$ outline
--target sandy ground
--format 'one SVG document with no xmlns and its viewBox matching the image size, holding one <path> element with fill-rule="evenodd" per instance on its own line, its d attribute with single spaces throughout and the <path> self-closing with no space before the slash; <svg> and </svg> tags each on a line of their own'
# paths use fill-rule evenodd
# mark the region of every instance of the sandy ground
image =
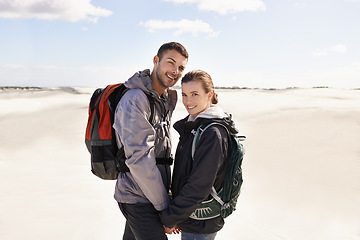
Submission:
<svg viewBox="0 0 360 240">
<path fill-rule="evenodd" d="M 227 218 L 225 226 L 219 233 L 217 239 L 264 240 L 360 240 L 360 90 L 320 89 L 289 89 L 285 90 L 219 90 L 220 105 L 226 111 L 232 113 L 240 133 L 248 137 L 244 144 L 247 151 L 243 165 L 244 182 L 237 209 L 234 214 Z M 0 90 L 0 240 L 36 239 L 71 240 L 85 240 L 121 239 L 124 220 L 113 197 L 114 181 L 101 180 L 91 174 L 89 167 L 89 156 L 84 143 L 84 133 L 87 117 L 87 105 L 93 89 L 81 88 L 64 88 L 41 90 Z M 179 101 L 172 123 L 185 116 L 186 112 Z M 179 234 L 168 239 L 181 239 Z M 178 136 L 174 133 L 173 138 L 176 145 Z"/>
</svg>

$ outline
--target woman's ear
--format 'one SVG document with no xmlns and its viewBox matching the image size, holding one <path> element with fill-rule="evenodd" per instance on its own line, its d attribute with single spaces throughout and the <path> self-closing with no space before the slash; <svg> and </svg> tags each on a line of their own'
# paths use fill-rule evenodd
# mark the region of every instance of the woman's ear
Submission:
<svg viewBox="0 0 360 240">
<path fill-rule="evenodd" d="M 214 94 L 214 91 L 210 91 L 208 94 L 208 101 L 212 102 L 212 98 Z"/>
</svg>

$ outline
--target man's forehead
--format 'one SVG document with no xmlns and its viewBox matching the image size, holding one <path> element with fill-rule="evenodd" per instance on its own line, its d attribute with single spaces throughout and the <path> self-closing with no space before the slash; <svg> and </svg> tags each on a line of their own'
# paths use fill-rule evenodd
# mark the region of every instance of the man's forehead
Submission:
<svg viewBox="0 0 360 240">
<path fill-rule="evenodd" d="M 163 53 L 163 57 L 169 58 L 173 58 L 174 59 L 180 56 L 182 57 L 180 58 L 188 59 L 182 55 L 182 54 L 174 49 L 169 49 L 171 50 L 168 50 Z"/>
</svg>

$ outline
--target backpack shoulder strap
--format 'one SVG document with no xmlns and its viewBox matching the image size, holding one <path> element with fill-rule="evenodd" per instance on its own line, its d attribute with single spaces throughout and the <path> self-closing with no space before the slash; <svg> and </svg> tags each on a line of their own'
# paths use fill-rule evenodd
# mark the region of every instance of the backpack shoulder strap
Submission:
<svg viewBox="0 0 360 240">
<path fill-rule="evenodd" d="M 197 144 L 205 130 L 214 125 L 219 125 L 225 128 L 229 136 L 229 133 L 230 135 L 228 128 L 227 130 L 226 126 L 220 123 L 217 122 L 213 122 L 202 128 L 202 126 L 198 127 L 197 131 L 193 134 L 195 135 L 193 140 L 191 153 L 192 159 L 193 160 L 194 160 L 194 156 Z M 214 186 L 213 186 L 210 193 L 215 200 L 223 206 L 225 204 L 219 196 Z"/>
<path fill-rule="evenodd" d="M 219 125 L 225 128 L 229 135 L 229 132 L 225 125 L 222 124 L 217 122 L 213 122 L 202 128 L 202 126 L 199 126 L 195 133 L 194 132 L 194 137 L 192 145 L 191 155 L 193 160 L 194 160 L 194 156 L 197 144 L 200 139 L 200 138 L 205 130 L 206 130 L 210 127 L 214 125 Z"/>
<path fill-rule="evenodd" d="M 150 104 L 150 108 L 151 112 L 150 113 L 149 121 L 152 125 L 154 119 L 155 107 L 155 102 L 154 97 L 149 94 L 148 94 L 144 92 L 148 99 Z"/>
<path fill-rule="evenodd" d="M 124 85 L 126 84 L 116 84 L 118 85 L 114 92 L 116 94 L 113 94 L 111 99 L 109 103 L 110 103 L 109 105 L 111 109 L 112 113 L 114 113 L 118 103 L 119 103 L 120 100 L 129 89 L 130 91 L 130 88 L 128 88 Z M 154 119 L 155 105 L 155 101 L 152 95 L 143 91 L 144 93 L 147 97 L 149 101 L 150 107 L 150 111 L 151 109 L 150 115 L 149 122 L 152 123 Z"/>
<path fill-rule="evenodd" d="M 114 114 L 115 112 L 115 110 L 120 100 L 123 96 L 123 95 L 130 89 L 126 87 L 125 84 L 121 83 L 120 84 L 110 85 L 108 86 L 115 86 L 115 89 L 113 90 L 113 94 L 110 95 L 109 98 L 108 102 L 111 113 Z"/>
</svg>

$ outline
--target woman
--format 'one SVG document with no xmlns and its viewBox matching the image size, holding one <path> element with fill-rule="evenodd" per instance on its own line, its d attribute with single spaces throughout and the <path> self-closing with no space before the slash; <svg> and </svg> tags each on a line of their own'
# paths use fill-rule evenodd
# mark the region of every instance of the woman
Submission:
<svg viewBox="0 0 360 240">
<path fill-rule="evenodd" d="M 221 108 L 217 106 L 218 100 L 217 95 L 214 91 L 214 86 L 210 75 L 202 70 L 196 70 L 188 73 L 182 78 L 182 97 L 183 103 L 189 114 L 187 117 L 175 123 L 174 128 L 178 131 L 180 138 L 178 146 L 176 151 L 172 183 L 171 187 L 173 200 L 169 207 L 161 213 L 161 219 L 164 225 L 166 231 L 170 231 L 170 227 L 176 234 L 176 224 L 181 230 L 182 236 L 182 240 L 190 240 L 215 239 L 216 233 L 224 226 L 224 221 L 221 216 L 217 216 L 204 220 L 200 220 L 194 217 L 194 213 L 201 202 L 212 199 L 210 193 L 213 185 L 218 193 L 221 188 L 225 173 L 225 160 L 227 156 L 228 142 L 228 130 L 232 133 L 237 133 L 233 123 L 230 118 Z M 227 128 L 217 124 L 211 126 L 204 132 L 197 145 L 193 159 L 191 154 L 194 134 L 199 127 L 203 128 L 213 122 L 219 122 Z"/>
</svg>

